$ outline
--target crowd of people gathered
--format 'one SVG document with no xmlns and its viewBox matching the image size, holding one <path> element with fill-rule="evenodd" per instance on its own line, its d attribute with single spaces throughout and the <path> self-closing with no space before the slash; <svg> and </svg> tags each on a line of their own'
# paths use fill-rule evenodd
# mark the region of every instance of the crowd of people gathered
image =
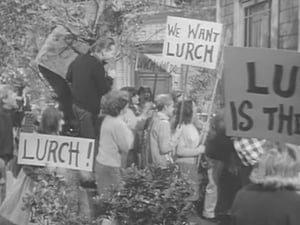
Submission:
<svg viewBox="0 0 300 225">
<path fill-rule="evenodd" d="M 99 196 L 109 195 L 108 187 L 122 188 L 122 171 L 127 167 L 135 166 L 142 169 L 150 165 L 166 168 L 170 163 L 176 163 L 181 173 L 188 177 L 194 192 L 186 199 L 196 206 L 197 213 L 206 220 L 235 225 L 299 225 L 300 194 L 300 150 L 298 145 L 272 143 L 266 140 L 253 138 L 230 137 L 226 135 L 226 123 L 223 107 L 210 120 L 209 126 L 199 118 L 197 105 L 192 99 L 182 97 L 179 93 L 153 95 L 149 87 L 124 87 L 119 90 L 114 90 L 111 79 L 107 78 L 104 66 L 106 61 L 115 56 L 116 47 L 113 39 L 106 39 L 95 43 L 87 54 L 78 56 L 70 65 L 66 78 L 72 93 L 72 109 L 77 125 L 77 136 L 96 140 L 93 172 L 79 172 L 69 169 L 48 167 L 47 170 L 54 170 L 66 179 L 70 184 L 79 187 L 94 182 Z M 18 133 L 14 132 L 13 112 L 18 108 L 18 96 L 10 85 L 0 85 L 0 164 L 1 180 L 5 181 L 7 172 L 11 167 L 12 162 L 17 155 L 17 139 Z M 52 105 L 45 108 L 32 124 L 34 132 L 51 135 L 61 135 L 64 124 L 64 116 L 57 106 Z M 7 209 L 11 195 L 7 195 L 0 207 L 0 215 L 14 224 L 26 224 L 29 220 L 29 215 L 25 215 L 21 218 Z M 28 190 L 34 186 L 34 178 L 30 175 L 37 168 L 30 166 L 19 166 L 13 173 L 15 177 L 20 176 L 27 177 Z M 78 189 L 79 212 L 83 212 L 86 202 L 81 197 Z"/>
</svg>

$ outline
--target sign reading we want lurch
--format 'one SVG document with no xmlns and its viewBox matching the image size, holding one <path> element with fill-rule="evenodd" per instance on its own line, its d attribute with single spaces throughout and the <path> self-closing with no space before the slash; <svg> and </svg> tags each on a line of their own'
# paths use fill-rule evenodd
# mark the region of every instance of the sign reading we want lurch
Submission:
<svg viewBox="0 0 300 225">
<path fill-rule="evenodd" d="M 220 50 L 222 33 L 222 24 L 218 23 L 197 20 L 178 17 L 168 17 L 167 20 L 166 34 L 164 42 L 163 51 L 163 56 L 165 60 L 182 64 L 213 69 L 217 68 L 216 67 Z"/>
</svg>

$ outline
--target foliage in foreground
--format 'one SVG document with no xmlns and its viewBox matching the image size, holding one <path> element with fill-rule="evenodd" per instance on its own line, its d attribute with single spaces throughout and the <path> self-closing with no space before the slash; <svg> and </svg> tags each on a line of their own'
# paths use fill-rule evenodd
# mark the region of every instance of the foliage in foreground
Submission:
<svg viewBox="0 0 300 225">
<path fill-rule="evenodd" d="M 100 224 L 104 218 L 114 221 L 119 225 L 178 225 L 187 224 L 187 219 L 191 211 L 190 204 L 186 200 L 192 190 L 188 181 L 179 172 L 177 165 L 171 165 L 165 169 L 152 167 L 141 170 L 133 167 L 127 169 L 124 173 L 123 184 L 123 188 L 118 191 L 111 189 L 111 194 L 109 198 L 97 198 L 95 205 L 98 211 L 97 220 L 91 221 L 78 214 L 78 193 L 74 187 L 69 185 L 59 176 L 55 173 L 50 173 L 44 169 L 35 170 L 31 178 L 37 182 L 32 193 L 27 195 L 24 199 L 24 209 L 32 213 L 32 217 L 35 222 L 41 225 L 49 224 L 62 225 L 83 225 Z"/>
<path fill-rule="evenodd" d="M 120 225 L 161 225 L 166 224 L 170 225 L 181 224 L 187 224 L 187 218 L 191 210 L 189 207 L 191 205 L 185 200 L 190 194 L 191 189 L 190 185 L 186 179 L 180 175 L 177 165 L 171 165 L 165 169 L 154 167 L 147 168 L 143 170 L 139 170 L 136 168 L 128 168 L 124 177 L 124 187 L 119 191 L 112 191 L 112 196 L 106 199 L 100 197 L 102 211 L 98 218 L 107 218 L 115 221 Z"/>
<path fill-rule="evenodd" d="M 36 170 L 30 174 L 31 179 L 35 181 L 35 186 L 31 194 L 27 194 L 27 195 L 24 199 L 24 210 L 26 210 L 32 214 L 32 220 L 40 225 L 50 224 L 61 225 L 87 225 L 91 222 L 86 218 L 79 215 L 78 189 L 72 185 L 67 184 L 63 177 L 58 175 L 54 172 L 50 172 L 46 169 L 43 168 Z"/>
</svg>

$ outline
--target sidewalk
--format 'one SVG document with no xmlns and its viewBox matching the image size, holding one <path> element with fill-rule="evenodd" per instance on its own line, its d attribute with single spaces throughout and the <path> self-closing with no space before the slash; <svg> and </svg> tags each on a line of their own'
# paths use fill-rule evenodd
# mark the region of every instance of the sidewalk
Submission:
<svg viewBox="0 0 300 225">
<path fill-rule="evenodd" d="M 195 224 L 196 225 L 218 225 L 219 223 L 208 221 L 203 219 L 199 217 L 195 217 L 197 216 L 190 218 L 189 222 L 190 221 L 193 225 Z"/>
</svg>

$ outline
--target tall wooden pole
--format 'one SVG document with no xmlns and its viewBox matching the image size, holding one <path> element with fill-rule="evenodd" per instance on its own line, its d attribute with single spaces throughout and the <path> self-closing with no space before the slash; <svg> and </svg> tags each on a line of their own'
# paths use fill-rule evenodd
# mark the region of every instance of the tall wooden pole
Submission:
<svg viewBox="0 0 300 225">
<path fill-rule="evenodd" d="M 223 73 L 224 64 L 223 53 L 223 51 L 220 58 L 220 64 L 219 68 L 217 72 L 217 76 L 216 80 L 212 94 L 212 98 L 209 106 L 207 120 L 205 124 L 206 130 L 204 130 L 204 133 L 201 139 L 200 145 L 203 144 L 205 144 L 207 138 L 209 126 L 210 125 L 210 121 L 212 113 L 214 103 L 217 90 L 219 82 Z M 201 155 L 200 154 L 197 160 L 197 167 L 199 167 Z"/>
<path fill-rule="evenodd" d="M 187 90 L 187 80 L 189 68 L 189 67 L 187 64 L 185 73 L 184 78 L 184 88 L 182 98 L 182 104 L 180 109 L 179 122 L 178 124 L 180 125 L 182 121 L 183 111 L 185 98 Z"/>
<path fill-rule="evenodd" d="M 152 101 L 156 100 L 155 99 L 157 84 L 158 74 L 156 71 L 155 74 L 153 86 L 153 90 Z"/>
</svg>

